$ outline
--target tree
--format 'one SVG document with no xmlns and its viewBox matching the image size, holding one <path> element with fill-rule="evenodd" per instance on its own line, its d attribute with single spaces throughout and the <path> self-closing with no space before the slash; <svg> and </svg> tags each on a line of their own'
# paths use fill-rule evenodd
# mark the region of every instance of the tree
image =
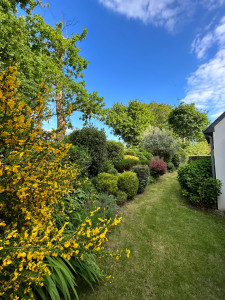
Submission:
<svg viewBox="0 0 225 300">
<path fill-rule="evenodd" d="M 168 121 L 174 132 L 176 134 L 185 141 L 187 140 L 190 141 L 200 141 L 203 137 L 203 135 L 202 130 L 207 127 L 209 123 L 210 123 L 208 118 L 206 112 L 201 112 L 196 109 L 194 103 L 190 104 L 186 104 L 182 102 L 181 102 L 179 106 L 173 109 L 169 116 Z"/>
<path fill-rule="evenodd" d="M 178 151 L 179 145 L 172 135 L 165 131 L 155 127 L 150 126 L 143 134 L 140 144 L 141 148 L 142 148 L 151 153 L 155 156 L 161 157 L 164 161 L 168 162 L 177 151 Z"/>
<path fill-rule="evenodd" d="M 79 111 L 83 113 L 82 118 L 85 122 L 91 117 L 100 116 L 104 105 L 102 97 L 98 97 L 97 92 L 88 93 L 86 87 L 83 70 L 87 69 L 88 61 L 80 56 L 77 43 L 83 41 L 86 37 L 87 31 L 85 28 L 82 33 L 74 35 L 72 34 L 70 38 L 63 35 L 63 22 L 56 23 L 55 27 L 46 24 L 40 15 L 33 14 L 31 10 L 37 3 L 31 0 L 26 0 L 22 1 L 13 1 L 11 6 L 3 6 L 0 2 L 0 49 L 1 57 L 0 68 L 2 70 L 19 62 L 19 71 L 21 84 L 20 91 L 23 98 L 27 100 L 29 105 L 35 108 L 35 96 L 38 92 L 38 87 L 43 80 L 50 88 L 48 101 L 52 100 L 56 102 L 57 128 L 63 128 L 59 141 L 64 138 L 65 125 L 68 121 L 68 117 L 71 111 Z M 17 17 L 15 9 L 17 3 L 28 12 L 23 16 Z M 11 3 L 7 1 L 3 3 Z"/>
<path fill-rule="evenodd" d="M 136 99 L 129 102 L 127 106 L 121 103 L 115 103 L 112 108 L 107 110 L 106 124 L 110 126 L 113 130 L 113 134 L 121 136 L 124 141 L 129 144 L 136 145 L 138 144 L 140 135 L 150 124 L 154 124 L 154 117 L 152 112 L 148 104 L 142 102 Z"/>
<path fill-rule="evenodd" d="M 158 103 L 154 101 L 148 104 L 151 110 L 154 115 L 155 121 L 154 126 L 160 128 L 160 129 L 164 129 L 168 127 L 168 117 L 173 108 L 172 105 L 167 104 L 163 103 Z"/>
</svg>

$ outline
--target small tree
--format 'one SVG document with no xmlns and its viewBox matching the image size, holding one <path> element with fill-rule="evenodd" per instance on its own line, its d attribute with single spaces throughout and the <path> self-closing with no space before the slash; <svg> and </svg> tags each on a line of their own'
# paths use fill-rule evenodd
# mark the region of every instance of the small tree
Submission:
<svg viewBox="0 0 225 300">
<path fill-rule="evenodd" d="M 155 156 L 157 156 L 161 158 L 166 161 L 169 161 L 172 156 L 176 153 L 179 147 L 179 145 L 172 135 L 167 132 L 154 127 L 149 127 L 144 133 L 140 144 L 142 148 L 151 153 Z"/>
</svg>

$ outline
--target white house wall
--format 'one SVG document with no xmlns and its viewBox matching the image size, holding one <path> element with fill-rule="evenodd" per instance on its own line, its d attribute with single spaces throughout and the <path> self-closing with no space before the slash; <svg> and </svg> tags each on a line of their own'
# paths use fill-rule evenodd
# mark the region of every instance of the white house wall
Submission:
<svg viewBox="0 0 225 300">
<path fill-rule="evenodd" d="M 222 193 L 218 198 L 218 209 L 225 210 L 225 118 L 223 118 L 215 127 L 215 131 L 213 135 L 214 141 L 214 152 L 215 162 L 216 178 L 222 181 Z"/>
</svg>

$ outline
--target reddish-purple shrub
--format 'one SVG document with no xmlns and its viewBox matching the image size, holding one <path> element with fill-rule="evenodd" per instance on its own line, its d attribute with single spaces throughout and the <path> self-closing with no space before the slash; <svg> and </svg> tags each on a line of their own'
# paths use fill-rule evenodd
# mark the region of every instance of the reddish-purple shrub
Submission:
<svg viewBox="0 0 225 300">
<path fill-rule="evenodd" d="M 150 172 L 151 176 L 156 177 L 157 177 L 166 173 L 167 169 L 167 165 L 166 164 L 163 160 L 156 157 L 154 158 L 153 159 L 150 164 Z"/>
</svg>

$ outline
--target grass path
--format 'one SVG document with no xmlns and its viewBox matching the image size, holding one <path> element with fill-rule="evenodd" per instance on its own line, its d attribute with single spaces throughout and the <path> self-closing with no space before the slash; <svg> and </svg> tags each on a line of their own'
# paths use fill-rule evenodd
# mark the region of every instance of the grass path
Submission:
<svg viewBox="0 0 225 300">
<path fill-rule="evenodd" d="M 177 299 L 181 300 L 190 299 L 225 299 L 225 219 L 206 212 L 196 210 L 186 205 L 182 199 L 175 173 L 165 175 L 155 184 L 149 186 L 144 194 L 135 198 L 121 209 L 120 214 L 123 218 L 121 225 L 109 237 L 109 249 L 123 249 L 128 248 L 132 251 L 130 259 L 123 259 L 119 261 L 106 257 L 101 263 L 104 270 L 113 276 L 98 286 L 93 292 L 89 289 L 85 289 L 80 296 L 80 300 L 126 300 L 135 299 L 139 300 L 146 299 Z"/>
</svg>

